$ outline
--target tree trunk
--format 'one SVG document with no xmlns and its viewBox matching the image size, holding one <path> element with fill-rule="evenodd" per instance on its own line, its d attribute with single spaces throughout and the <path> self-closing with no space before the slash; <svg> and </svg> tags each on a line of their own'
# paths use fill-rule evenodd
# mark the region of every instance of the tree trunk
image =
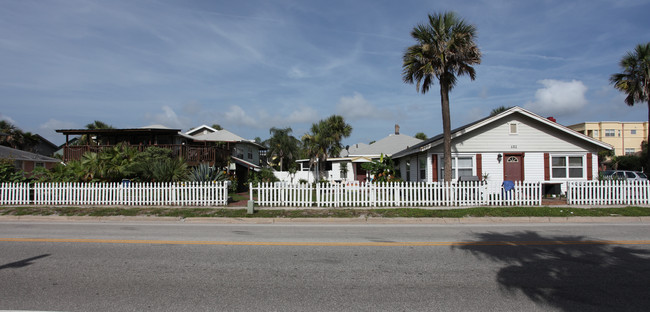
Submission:
<svg viewBox="0 0 650 312">
<path fill-rule="evenodd" d="M 650 94 L 648 94 L 648 119 L 649 125 L 647 131 L 647 135 L 646 142 L 647 146 L 646 153 L 646 164 L 644 172 L 649 173 L 650 173 Z"/>
<path fill-rule="evenodd" d="M 442 110 L 443 132 L 444 163 L 443 165 L 444 171 L 444 181 L 449 183 L 452 179 L 452 170 L 451 147 L 451 131 L 450 118 L 449 95 L 449 88 L 447 84 L 441 80 L 440 85 L 441 102 Z"/>
</svg>

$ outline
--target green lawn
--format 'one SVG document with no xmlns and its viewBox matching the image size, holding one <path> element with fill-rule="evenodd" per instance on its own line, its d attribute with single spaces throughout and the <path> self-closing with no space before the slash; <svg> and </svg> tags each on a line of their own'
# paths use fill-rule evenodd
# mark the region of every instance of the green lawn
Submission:
<svg viewBox="0 0 650 312">
<path fill-rule="evenodd" d="M 315 217 L 338 218 L 383 217 L 387 218 L 406 217 L 410 218 L 427 217 L 439 218 L 484 217 L 523 217 L 530 216 L 545 217 L 600 216 L 650 216 L 650 207 L 632 207 L 620 208 L 589 208 L 551 207 L 483 207 L 459 209 L 437 210 L 410 208 L 378 209 L 348 209 L 344 208 L 324 209 L 307 209 L 293 210 L 269 209 L 257 210 L 253 215 L 248 215 L 244 209 L 202 208 L 137 208 L 73 207 L 0 207 L 0 215 L 13 215 L 17 216 L 32 215 L 48 216 L 52 215 L 65 216 L 152 216 L 189 218 L 194 217 L 266 218 L 311 218 Z"/>
</svg>

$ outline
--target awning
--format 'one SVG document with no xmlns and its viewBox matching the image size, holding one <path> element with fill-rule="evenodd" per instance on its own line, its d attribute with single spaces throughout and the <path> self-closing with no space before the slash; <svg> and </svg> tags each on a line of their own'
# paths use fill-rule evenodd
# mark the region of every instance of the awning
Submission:
<svg viewBox="0 0 650 312">
<path fill-rule="evenodd" d="M 233 156 L 231 156 L 231 159 L 237 164 L 246 167 L 255 171 L 260 171 L 262 168 L 258 165 L 256 165 L 252 163 Z"/>
</svg>

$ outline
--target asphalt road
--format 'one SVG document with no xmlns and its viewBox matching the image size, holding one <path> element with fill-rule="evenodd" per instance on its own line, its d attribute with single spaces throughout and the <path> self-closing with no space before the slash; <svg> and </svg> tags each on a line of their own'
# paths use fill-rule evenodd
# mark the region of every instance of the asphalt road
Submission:
<svg viewBox="0 0 650 312">
<path fill-rule="evenodd" d="M 606 224 L 388 225 L 345 225 L 323 224 L 249 225 L 157 223 L 90 223 L 0 222 L 0 310 L 95 311 L 395 311 L 645 311 L 650 305 L 650 230 L 645 224 Z"/>
</svg>

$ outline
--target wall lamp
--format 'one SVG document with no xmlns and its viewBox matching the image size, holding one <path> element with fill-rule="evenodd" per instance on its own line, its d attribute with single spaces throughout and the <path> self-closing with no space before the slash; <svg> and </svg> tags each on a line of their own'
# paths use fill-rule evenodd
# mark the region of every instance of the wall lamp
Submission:
<svg viewBox="0 0 650 312">
<path fill-rule="evenodd" d="M 501 155 L 503 154 L 498 154 L 497 156 L 497 160 L 500 164 L 503 156 Z"/>
</svg>

